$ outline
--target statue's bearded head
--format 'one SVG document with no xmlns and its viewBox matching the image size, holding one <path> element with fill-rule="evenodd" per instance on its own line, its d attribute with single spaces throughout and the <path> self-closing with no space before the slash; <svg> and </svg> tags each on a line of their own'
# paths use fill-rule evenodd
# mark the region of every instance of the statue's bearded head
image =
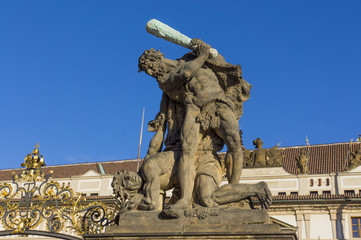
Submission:
<svg viewBox="0 0 361 240">
<path fill-rule="evenodd" d="M 119 170 L 115 175 L 111 184 L 113 191 L 117 198 L 118 198 L 122 201 L 124 201 L 131 198 L 136 192 L 138 192 L 141 187 L 143 182 L 140 176 L 135 172 L 129 172 L 125 170 Z"/>
<path fill-rule="evenodd" d="M 154 48 L 147 50 L 140 56 L 138 61 L 139 63 L 138 68 L 139 66 L 139 70 L 138 72 L 144 71 L 145 72 L 149 75 L 157 79 L 158 79 L 162 78 L 165 72 L 164 65 L 162 62 L 162 58 L 165 56 L 158 49 L 156 52 Z"/>
</svg>

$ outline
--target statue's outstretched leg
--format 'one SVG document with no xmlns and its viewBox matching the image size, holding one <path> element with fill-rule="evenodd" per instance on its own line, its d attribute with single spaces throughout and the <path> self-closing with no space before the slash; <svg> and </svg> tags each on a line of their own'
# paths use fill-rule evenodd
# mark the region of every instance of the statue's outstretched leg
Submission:
<svg viewBox="0 0 361 240">
<path fill-rule="evenodd" d="M 228 184 L 224 185 L 215 191 L 213 195 L 213 200 L 217 203 L 221 205 L 229 203 L 235 202 L 252 197 L 257 197 L 260 202 L 262 209 L 268 209 L 272 202 L 272 195 L 266 183 L 262 181 L 256 184 Z"/>
<path fill-rule="evenodd" d="M 226 166 L 227 170 L 227 174 L 228 182 L 232 184 L 238 183 L 239 181 L 243 166 L 243 154 L 240 143 L 239 126 L 238 122 L 235 117 L 232 111 L 228 109 L 221 109 L 220 112 L 220 123 L 219 127 L 215 130 L 217 134 L 223 139 L 227 147 L 227 151 L 225 159 Z"/>
<path fill-rule="evenodd" d="M 181 134 L 181 140 L 182 146 L 181 151 L 181 156 L 179 160 L 178 175 L 181 195 L 181 199 L 171 206 L 171 209 L 178 210 L 182 210 L 186 209 L 191 208 L 192 200 L 192 195 L 194 187 L 195 173 L 195 168 L 194 161 L 195 155 L 197 151 L 201 136 L 200 131 L 200 125 L 196 122 L 196 118 L 200 111 L 197 107 L 191 104 L 186 104 L 186 110 L 185 117 Z"/>
</svg>

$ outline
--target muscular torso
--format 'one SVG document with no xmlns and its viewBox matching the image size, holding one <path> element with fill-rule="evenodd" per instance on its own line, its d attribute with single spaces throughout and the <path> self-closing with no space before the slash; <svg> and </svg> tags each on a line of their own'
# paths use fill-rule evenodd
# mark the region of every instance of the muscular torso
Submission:
<svg viewBox="0 0 361 240">
<path fill-rule="evenodd" d="M 201 68 L 197 75 L 190 80 L 186 88 L 186 92 L 192 96 L 193 103 L 199 107 L 203 107 L 207 103 L 213 100 L 218 99 L 225 99 L 225 95 L 223 90 L 220 86 L 217 78 L 213 72 L 209 69 L 205 69 Z"/>
<path fill-rule="evenodd" d="M 184 104 L 191 102 L 200 108 L 210 101 L 217 99 L 225 99 L 225 95 L 223 90 L 220 86 L 217 78 L 213 71 L 207 68 L 201 68 L 191 79 L 182 84 L 178 87 L 174 88 L 159 84 L 160 88 L 168 95 L 170 99 Z M 179 80 L 171 73 L 167 77 L 172 76 L 175 82 Z M 179 67 L 173 70 L 175 71 L 179 71 Z M 183 81 L 180 78 L 179 81 Z"/>
</svg>

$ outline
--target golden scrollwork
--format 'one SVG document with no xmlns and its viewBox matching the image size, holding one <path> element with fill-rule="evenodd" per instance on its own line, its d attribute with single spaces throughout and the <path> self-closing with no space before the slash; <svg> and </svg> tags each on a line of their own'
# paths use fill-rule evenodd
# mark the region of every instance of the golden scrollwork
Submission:
<svg viewBox="0 0 361 240">
<path fill-rule="evenodd" d="M 87 202 L 85 198 L 80 195 L 76 197 L 72 189 L 68 186 L 62 186 L 57 182 L 50 180 L 52 172 L 46 175 L 41 171 L 41 167 L 45 165 L 44 158 L 39 152 L 39 144 L 37 144 L 33 152 L 25 157 L 25 162 L 20 165 L 27 168 L 17 175 L 13 175 L 13 181 L 11 184 L 5 183 L 0 185 L 0 218 L 2 227 L 8 230 L 12 230 L 14 235 L 24 233 L 28 230 L 33 230 L 37 228 L 41 222 L 45 222 L 47 230 L 51 232 L 70 231 L 77 235 L 81 235 L 85 233 L 93 233 L 102 231 L 108 222 L 109 224 L 110 210 L 106 209 L 105 205 L 99 202 Z"/>
</svg>

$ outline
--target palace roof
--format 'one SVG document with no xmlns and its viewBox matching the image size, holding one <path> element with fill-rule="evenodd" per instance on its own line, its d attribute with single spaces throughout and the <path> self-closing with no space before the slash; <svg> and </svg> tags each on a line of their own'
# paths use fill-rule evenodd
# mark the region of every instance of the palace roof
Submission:
<svg viewBox="0 0 361 240">
<path fill-rule="evenodd" d="M 323 174 L 335 172 L 341 172 L 343 171 L 347 157 L 349 160 L 350 156 L 349 150 L 353 152 L 357 149 L 361 149 L 361 142 L 357 142 L 353 143 L 339 143 L 304 146 L 297 146 L 278 148 L 283 151 L 282 166 L 289 174 L 297 174 L 296 157 L 300 154 L 301 150 L 309 151 L 309 160 L 308 164 L 309 174 Z M 68 178 L 75 176 L 83 175 L 90 170 L 92 170 L 100 174 L 107 174 L 114 175 L 118 170 L 123 169 L 130 171 L 135 171 L 137 167 L 137 160 L 123 160 L 89 163 L 69 164 L 65 165 L 47 166 L 42 167 L 42 171 L 46 174 L 53 170 L 52 177 L 55 178 Z M 18 173 L 25 168 L 18 168 L 16 169 L 10 169 L 0 170 L 0 181 L 11 180 L 11 175 L 14 173 Z M 142 160 L 140 160 L 139 165 L 142 165 Z"/>
</svg>

